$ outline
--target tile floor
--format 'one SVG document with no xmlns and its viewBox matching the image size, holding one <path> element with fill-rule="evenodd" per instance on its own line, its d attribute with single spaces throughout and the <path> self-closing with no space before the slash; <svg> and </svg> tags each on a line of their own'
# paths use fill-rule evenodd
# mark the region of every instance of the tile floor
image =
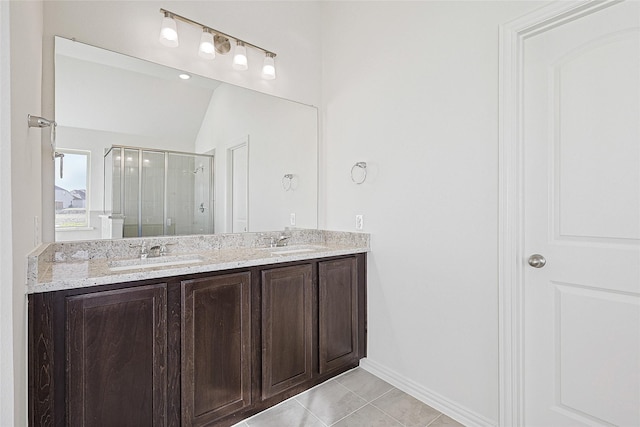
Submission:
<svg viewBox="0 0 640 427">
<path fill-rule="evenodd" d="M 444 426 L 463 427 L 463 425 L 455 421 L 361 368 L 357 368 L 330 380 L 312 389 L 291 398 L 276 406 L 245 420 L 233 427 L 401 427 L 440 427 Z"/>
</svg>

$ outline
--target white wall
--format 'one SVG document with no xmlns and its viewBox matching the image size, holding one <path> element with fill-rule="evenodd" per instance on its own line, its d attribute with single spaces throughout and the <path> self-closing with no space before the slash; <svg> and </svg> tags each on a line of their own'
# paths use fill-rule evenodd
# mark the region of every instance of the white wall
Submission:
<svg viewBox="0 0 640 427">
<path fill-rule="evenodd" d="M 473 424 L 498 424 L 498 298 L 497 285 L 498 181 L 498 72 L 499 25 L 541 4 L 518 2 L 424 2 L 323 2 L 323 145 L 321 165 L 325 226 L 330 229 L 354 230 L 354 215 L 364 214 L 365 231 L 372 233 L 372 247 L 368 267 L 368 356 L 373 365 L 412 386 L 424 397 L 455 409 Z M 364 184 L 357 186 L 350 181 L 349 170 L 356 161 L 368 161 L 369 176 Z"/>
<path fill-rule="evenodd" d="M 215 148 L 215 232 L 231 232 L 231 221 L 229 211 L 228 149 L 238 144 L 239 140 L 248 137 L 249 147 L 249 170 L 248 231 L 266 231 L 281 230 L 290 224 L 290 213 L 296 214 L 296 226 L 303 228 L 317 228 L 317 197 L 318 193 L 317 138 L 318 121 L 316 108 L 229 85 L 220 85 L 214 92 L 200 132 L 196 141 L 196 151 L 203 154 Z M 285 174 L 294 174 L 290 191 L 285 191 L 282 180 Z"/>
<path fill-rule="evenodd" d="M 7 187 L 3 185 L 3 216 L 9 213 L 5 209 L 10 209 L 12 232 L 10 236 L 3 228 L 3 245 L 5 237 L 11 238 L 12 266 L 2 257 L 3 275 L 5 267 L 11 267 L 12 282 L 2 282 L 2 300 L 12 293 L 13 308 L 13 344 L 3 345 L 3 351 L 13 350 L 13 369 L 14 383 L 4 384 L 0 391 L 0 400 L 6 400 L 13 405 L 13 411 L 0 412 L 0 425 L 27 426 L 27 379 L 26 304 L 25 292 L 26 274 L 26 256 L 40 239 L 40 233 L 34 228 L 34 217 L 41 219 L 42 202 L 40 198 L 41 140 L 43 134 L 48 137 L 48 129 L 27 128 L 26 118 L 28 114 L 39 114 L 41 109 L 41 67 L 43 6 L 41 2 L 11 2 L 9 6 L 10 32 L 11 116 L 11 200 L 7 206 L 5 191 Z M 2 21 L 3 34 L 6 21 Z M 2 147 L 8 147 L 3 140 Z"/>
<path fill-rule="evenodd" d="M 0 199 L 0 296 L 0 341 L 4 350 L 0 353 L 0 384 L 8 385 L 0 390 L 0 425 L 13 425 L 14 419 L 14 386 L 13 321 L 13 298 L 9 297 L 13 294 L 13 273 L 11 195 L 11 116 L 10 112 L 11 104 L 10 55 L 10 34 L 9 3 L 0 1 L 0 188 L 2 192 Z"/>
</svg>

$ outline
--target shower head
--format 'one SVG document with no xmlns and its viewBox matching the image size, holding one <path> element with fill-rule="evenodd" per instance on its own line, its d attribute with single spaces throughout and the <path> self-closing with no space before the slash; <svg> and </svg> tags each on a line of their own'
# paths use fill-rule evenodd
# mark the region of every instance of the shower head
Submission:
<svg viewBox="0 0 640 427">
<path fill-rule="evenodd" d="M 204 172 L 204 169 L 203 165 L 199 165 L 199 167 L 195 169 L 195 170 L 191 173 L 196 174 L 199 172 Z"/>
</svg>

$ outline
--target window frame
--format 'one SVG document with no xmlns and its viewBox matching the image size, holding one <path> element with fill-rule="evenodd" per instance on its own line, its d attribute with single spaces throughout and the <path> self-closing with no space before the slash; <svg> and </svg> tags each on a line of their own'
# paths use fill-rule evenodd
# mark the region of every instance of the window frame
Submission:
<svg viewBox="0 0 640 427">
<path fill-rule="evenodd" d="M 94 229 L 91 225 L 91 220 L 90 209 L 91 205 L 90 201 L 91 187 L 91 150 L 86 150 L 66 148 L 57 148 L 56 153 L 75 155 L 83 155 L 86 159 L 86 174 L 84 207 L 85 213 L 85 221 L 83 225 L 79 226 L 61 226 L 55 225 L 55 232 L 76 231 L 84 231 Z M 54 168 L 54 187 L 59 185 L 57 182 L 59 170 L 57 166 L 58 161 L 55 161 Z M 54 190 L 54 225 L 55 223 L 55 217 L 58 213 L 56 208 L 55 193 L 55 188 Z M 63 166 L 63 173 L 66 168 Z"/>
</svg>

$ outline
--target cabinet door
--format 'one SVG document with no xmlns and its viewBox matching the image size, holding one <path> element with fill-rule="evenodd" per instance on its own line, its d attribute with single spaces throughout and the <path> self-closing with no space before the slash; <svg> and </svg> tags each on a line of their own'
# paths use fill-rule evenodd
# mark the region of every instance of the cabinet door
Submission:
<svg viewBox="0 0 640 427">
<path fill-rule="evenodd" d="M 80 295 L 67 298 L 67 352 L 68 426 L 133 426 L 164 426 L 166 407 L 166 284 L 151 285 Z"/>
<path fill-rule="evenodd" d="M 183 315 L 182 338 L 182 422 L 183 426 L 205 425 L 241 409 L 251 404 L 251 303 L 250 294 L 251 274 L 246 272 L 185 281 L 182 282 L 182 311 Z"/>
<path fill-rule="evenodd" d="M 345 258 L 336 260 L 319 262 L 319 369 L 321 374 L 351 364 L 359 358 L 358 344 L 358 294 L 357 265 L 356 258 Z"/>
<path fill-rule="evenodd" d="M 312 278 L 313 268 L 311 264 L 270 269 L 262 272 L 262 322 L 261 326 L 262 336 L 262 399 L 266 399 L 304 382 L 312 378 L 313 336 L 313 282 Z"/>
</svg>

